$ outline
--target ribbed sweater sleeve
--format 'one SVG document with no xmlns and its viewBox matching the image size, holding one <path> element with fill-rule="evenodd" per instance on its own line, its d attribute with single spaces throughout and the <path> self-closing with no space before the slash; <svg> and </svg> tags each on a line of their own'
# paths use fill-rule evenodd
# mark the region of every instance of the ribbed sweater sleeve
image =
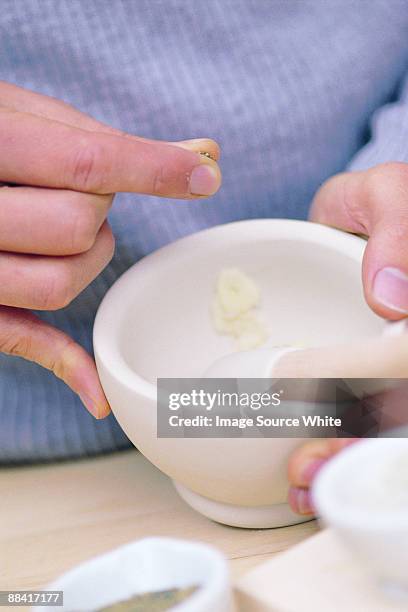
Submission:
<svg viewBox="0 0 408 612">
<path fill-rule="evenodd" d="M 391 102 L 378 109 L 373 115 L 370 124 L 371 137 L 368 142 L 353 158 L 348 167 L 351 170 L 364 170 L 374 166 L 380 163 L 393 161 L 408 162 L 408 73 L 403 82 L 395 102 Z"/>
</svg>

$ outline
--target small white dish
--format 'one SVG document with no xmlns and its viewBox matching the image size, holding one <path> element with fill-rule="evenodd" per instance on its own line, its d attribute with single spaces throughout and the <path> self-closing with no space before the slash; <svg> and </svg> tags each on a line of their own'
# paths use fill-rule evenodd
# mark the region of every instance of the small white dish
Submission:
<svg viewBox="0 0 408 612">
<path fill-rule="evenodd" d="M 330 461 L 321 471 L 317 477 L 313 490 L 313 498 L 319 514 L 327 525 L 333 527 L 341 539 L 354 555 L 362 561 L 372 574 L 389 593 L 401 595 L 408 601 L 408 438 L 381 438 L 360 441 L 345 449 Z"/>
<path fill-rule="evenodd" d="M 347 342 L 381 335 L 388 324 L 370 310 L 364 299 L 361 278 L 361 265 L 366 242 L 358 237 L 321 225 L 293 220 L 262 219 L 245 221 L 214 227 L 179 240 L 153 253 L 135 264 L 108 291 L 97 313 L 94 330 L 94 349 L 100 379 L 115 416 L 128 437 L 147 458 L 175 481 L 177 489 L 187 503 L 208 517 L 220 522 L 243 527 L 277 527 L 307 520 L 292 512 L 287 503 L 288 484 L 286 470 L 288 457 L 301 440 L 292 438 L 169 439 L 157 437 L 156 379 L 201 377 L 210 365 L 233 350 L 232 339 L 215 333 L 209 310 L 217 277 L 222 268 L 237 267 L 253 279 L 261 289 L 261 313 L 267 320 L 271 333 L 268 346 L 314 346 Z"/>
<path fill-rule="evenodd" d="M 169 590 L 177 588 L 199 587 L 193 594 L 177 605 L 177 612 L 231 612 L 233 608 L 228 566 L 224 557 L 215 549 L 202 543 L 166 538 L 146 538 L 126 545 L 74 567 L 45 588 L 54 591 L 63 590 L 64 606 L 47 606 L 48 612 L 58 612 L 62 610 L 69 612 L 91 612 L 147 592 Z M 34 607 L 33 612 L 42 612 L 44 607 Z"/>
</svg>

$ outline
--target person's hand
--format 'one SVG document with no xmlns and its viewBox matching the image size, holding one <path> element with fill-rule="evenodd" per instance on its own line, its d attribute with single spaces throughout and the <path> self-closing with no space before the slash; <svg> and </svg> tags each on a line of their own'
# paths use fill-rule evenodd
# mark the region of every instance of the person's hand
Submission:
<svg viewBox="0 0 408 612">
<path fill-rule="evenodd" d="M 365 297 L 371 308 L 380 316 L 393 320 L 400 319 L 408 315 L 408 163 L 394 163 L 382 164 L 366 171 L 344 173 L 336 175 L 323 184 L 317 193 L 312 204 L 310 215 L 312 221 L 332 226 L 347 231 L 368 236 L 368 243 L 364 255 L 362 275 Z M 297 449 L 290 458 L 288 471 L 290 486 L 288 499 L 293 510 L 301 514 L 313 514 L 314 510 L 311 492 L 311 486 L 317 473 L 325 462 L 355 440 L 347 439 L 329 439 L 308 442 Z"/>
<path fill-rule="evenodd" d="M 328 460 L 347 446 L 357 441 L 356 439 L 342 438 L 335 439 L 325 439 L 309 441 L 298 447 L 292 454 L 289 460 L 288 469 L 288 475 L 290 486 L 288 496 L 288 501 L 293 511 L 301 515 L 314 515 L 314 507 L 311 493 L 311 489 L 314 479 L 321 468 Z"/>
<path fill-rule="evenodd" d="M 106 218 L 114 193 L 124 191 L 187 199 L 210 196 L 218 190 L 221 178 L 217 162 L 219 152 L 217 144 L 208 138 L 175 143 L 157 142 L 128 135 L 100 123 L 60 101 L 0 82 L 0 352 L 17 355 L 36 362 L 52 371 L 78 393 L 89 411 L 98 418 L 106 416 L 110 409 L 99 382 L 95 364 L 87 352 L 65 334 L 40 320 L 30 310 L 55 310 L 65 307 L 99 274 L 112 258 L 114 250 L 114 239 Z"/>
<path fill-rule="evenodd" d="M 332 226 L 349 232 L 366 235 L 369 240 L 364 255 L 362 276 L 366 300 L 372 309 L 380 316 L 393 320 L 399 319 L 408 315 L 408 164 L 393 162 L 379 165 L 366 171 L 344 173 L 336 175 L 323 184 L 317 193 L 312 204 L 310 215 L 312 221 Z"/>
</svg>

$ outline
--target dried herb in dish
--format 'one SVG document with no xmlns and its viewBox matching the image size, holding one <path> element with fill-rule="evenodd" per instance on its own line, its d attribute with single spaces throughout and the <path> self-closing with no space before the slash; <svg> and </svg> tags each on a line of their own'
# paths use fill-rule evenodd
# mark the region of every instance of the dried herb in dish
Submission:
<svg viewBox="0 0 408 612">
<path fill-rule="evenodd" d="M 162 612 L 170 609 L 177 604 L 181 603 L 190 596 L 197 590 L 196 586 L 185 588 L 177 588 L 154 592 L 149 592 L 136 595 L 127 600 L 122 601 L 99 609 L 95 612 Z"/>
</svg>

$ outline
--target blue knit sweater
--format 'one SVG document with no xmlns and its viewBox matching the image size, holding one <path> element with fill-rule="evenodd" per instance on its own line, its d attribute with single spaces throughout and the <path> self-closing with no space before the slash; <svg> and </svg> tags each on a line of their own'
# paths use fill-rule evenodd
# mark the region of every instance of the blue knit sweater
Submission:
<svg viewBox="0 0 408 612">
<path fill-rule="evenodd" d="M 221 145 L 224 182 L 219 194 L 207 201 L 183 202 L 124 194 L 118 196 L 109 218 L 117 239 L 116 255 L 107 269 L 68 308 L 40 316 L 69 333 L 90 351 L 93 319 L 100 300 L 116 278 L 139 258 L 176 238 L 216 224 L 252 217 L 306 217 L 311 199 L 323 180 L 347 167 L 365 168 L 385 160 L 408 160 L 408 86 L 403 83 L 408 70 L 408 0 L 134 0 L 2 0 L 0 23 L 0 78 L 63 99 L 104 122 L 141 136 L 172 140 L 201 136 L 214 137 Z M 73 393 L 48 372 L 29 362 L 2 355 L 0 359 L 0 462 L 33 461 L 104 452 L 126 447 L 129 443 L 112 416 L 99 422 L 90 417 Z"/>
</svg>

